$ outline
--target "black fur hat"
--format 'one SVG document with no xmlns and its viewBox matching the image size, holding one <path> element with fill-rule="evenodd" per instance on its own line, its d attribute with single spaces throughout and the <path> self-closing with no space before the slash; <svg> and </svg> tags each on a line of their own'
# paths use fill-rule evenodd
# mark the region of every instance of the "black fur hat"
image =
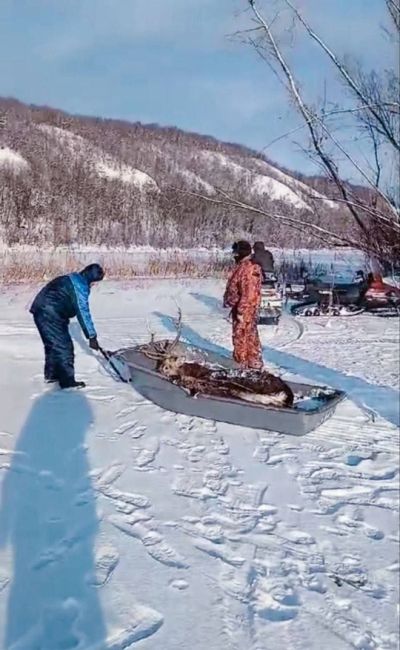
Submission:
<svg viewBox="0 0 400 650">
<path fill-rule="evenodd" d="M 246 241 L 242 240 L 241 240 L 237 242 L 234 250 L 236 257 L 240 260 L 251 255 L 252 253 L 252 248 L 250 243 Z"/>
</svg>

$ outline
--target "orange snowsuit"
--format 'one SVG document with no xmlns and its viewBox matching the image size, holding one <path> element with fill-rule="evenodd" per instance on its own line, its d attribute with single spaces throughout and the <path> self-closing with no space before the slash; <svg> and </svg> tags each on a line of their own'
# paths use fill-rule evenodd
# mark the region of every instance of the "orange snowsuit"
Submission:
<svg viewBox="0 0 400 650">
<path fill-rule="evenodd" d="M 224 296 L 224 306 L 232 307 L 232 323 L 233 331 L 232 335 L 234 351 L 233 359 L 244 367 L 258 369 L 263 367 L 261 344 L 258 333 L 257 327 L 258 311 L 260 306 L 261 294 L 262 273 L 259 265 L 254 263 L 250 258 L 245 258 L 237 264 L 228 281 Z"/>
</svg>

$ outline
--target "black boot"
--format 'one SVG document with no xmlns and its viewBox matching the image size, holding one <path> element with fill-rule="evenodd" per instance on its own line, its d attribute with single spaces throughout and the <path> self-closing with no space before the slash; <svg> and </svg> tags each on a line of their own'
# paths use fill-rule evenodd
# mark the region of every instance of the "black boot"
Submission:
<svg viewBox="0 0 400 650">
<path fill-rule="evenodd" d="M 60 381 L 60 389 L 77 388 L 83 388 L 86 386 L 85 382 L 79 382 L 75 380 L 71 380 L 67 381 Z"/>
</svg>

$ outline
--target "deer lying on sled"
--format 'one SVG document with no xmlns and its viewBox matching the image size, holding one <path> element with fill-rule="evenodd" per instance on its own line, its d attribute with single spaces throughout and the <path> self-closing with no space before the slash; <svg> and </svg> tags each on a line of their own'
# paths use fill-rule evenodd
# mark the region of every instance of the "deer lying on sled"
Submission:
<svg viewBox="0 0 400 650">
<path fill-rule="evenodd" d="M 177 348 L 181 336 L 182 326 L 182 314 L 180 308 L 178 314 L 176 338 L 172 341 L 155 341 L 154 333 L 150 332 L 151 338 L 150 343 L 140 346 L 139 350 L 146 356 L 156 362 L 156 370 L 171 381 L 184 389 L 192 396 L 201 395 L 240 399 L 255 404 L 267 406 L 289 407 L 293 405 L 294 396 L 290 387 L 280 378 L 266 371 L 229 369 L 209 366 L 205 363 L 186 361 Z"/>
</svg>

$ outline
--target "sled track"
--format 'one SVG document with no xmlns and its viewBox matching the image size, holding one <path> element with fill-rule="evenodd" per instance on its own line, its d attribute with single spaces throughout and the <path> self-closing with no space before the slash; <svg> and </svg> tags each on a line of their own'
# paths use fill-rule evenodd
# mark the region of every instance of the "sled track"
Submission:
<svg viewBox="0 0 400 650">
<path fill-rule="evenodd" d="M 291 337 L 285 342 L 281 344 L 278 344 L 279 349 L 284 349 L 289 347 L 301 339 L 305 333 L 306 329 L 305 325 L 301 322 L 295 317 L 291 315 L 287 315 L 284 321 L 290 322 L 295 327 L 292 327 L 293 333 L 291 331 Z"/>
<path fill-rule="evenodd" d="M 360 447 L 376 447 L 380 451 L 395 454 L 398 450 L 398 435 L 397 428 L 388 424 L 386 421 L 374 422 L 370 420 L 365 422 L 355 421 L 353 417 L 345 417 L 335 414 L 332 418 L 313 431 L 307 434 L 307 440 L 326 444 L 328 440 L 330 444 L 337 445 L 350 444 Z"/>
</svg>

